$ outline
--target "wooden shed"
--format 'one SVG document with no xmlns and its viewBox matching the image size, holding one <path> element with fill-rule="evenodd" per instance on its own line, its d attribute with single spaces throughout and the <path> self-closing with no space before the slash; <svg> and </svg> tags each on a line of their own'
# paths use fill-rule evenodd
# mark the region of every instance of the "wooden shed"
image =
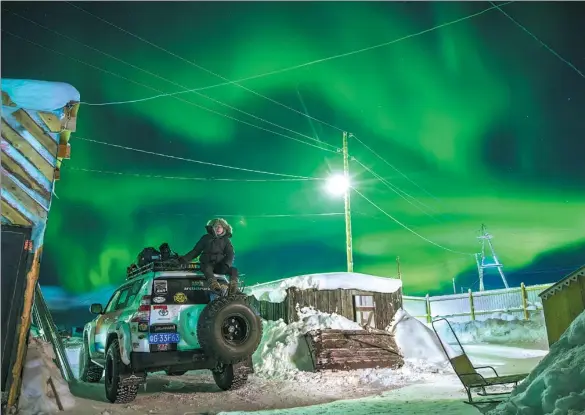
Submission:
<svg viewBox="0 0 585 415">
<path fill-rule="evenodd" d="M 312 307 L 323 312 L 339 314 L 364 326 L 383 330 L 389 325 L 398 309 L 402 307 L 402 292 L 400 280 L 356 274 L 356 281 L 361 283 L 360 279 L 367 277 L 372 281 L 370 290 L 352 288 L 320 289 L 313 288 L 307 289 L 301 289 L 291 286 L 286 289 L 286 296 L 283 301 L 277 303 L 258 299 L 251 294 L 248 298 L 248 302 L 255 307 L 263 319 L 275 321 L 281 319 L 288 323 L 298 320 L 297 307 Z M 380 292 L 375 289 L 389 282 L 398 288 L 392 292 Z M 257 286 L 253 286 L 250 291 L 258 290 Z M 330 275 L 334 277 L 337 273 L 316 275 Z M 349 273 L 339 273 L 346 277 Z"/>
<path fill-rule="evenodd" d="M 544 291 L 539 295 L 542 301 L 549 346 L 552 346 L 561 336 L 577 316 L 579 316 L 585 309 L 585 265 L 571 273 Z"/>
<path fill-rule="evenodd" d="M 79 92 L 70 84 L 30 80 L 2 79 L 1 177 L 2 269 L 2 388 L 3 404 L 12 407 L 16 402 L 21 382 L 21 375 L 27 347 L 27 340 L 31 319 L 31 311 L 37 285 L 44 236 L 55 184 L 59 179 L 62 160 L 70 157 L 69 137 L 75 130 L 80 98 Z"/>
</svg>

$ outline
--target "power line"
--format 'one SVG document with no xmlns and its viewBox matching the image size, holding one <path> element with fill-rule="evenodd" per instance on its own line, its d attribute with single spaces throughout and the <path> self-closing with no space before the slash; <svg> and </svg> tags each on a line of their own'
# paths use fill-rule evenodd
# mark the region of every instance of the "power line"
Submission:
<svg viewBox="0 0 585 415">
<path fill-rule="evenodd" d="M 26 42 L 51 52 L 65 57 L 76 62 L 127 81 L 132 83 L 157 92 L 163 92 L 155 88 L 123 76 L 78 59 L 35 42 L 13 33 L 2 28 L 1 31 Z M 337 151 L 324 148 L 320 146 L 274 131 L 268 129 L 214 110 L 191 102 L 179 97 L 171 96 L 172 98 L 212 113 L 252 127 L 296 141 L 306 145 L 337 154 Z M 286 130 L 286 128 L 273 123 L 273 124 L 281 128 Z M 91 49 L 98 50 L 87 45 L 83 45 Z M 134 65 L 124 62 L 132 67 Z M 114 59 L 121 60 L 114 57 L 110 56 Z M 294 133 L 302 135 L 301 133 L 296 132 Z M 61 35 L 68 38 L 70 37 L 63 35 Z M 271 123 L 267 121 L 263 120 L 264 122 Z M 104 52 L 101 53 L 108 55 Z M 46 29 L 50 31 L 52 29 Z M 334 146 L 327 144 L 332 147 Z M 249 114 L 248 115 L 255 117 Z"/>
<path fill-rule="evenodd" d="M 493 6 L 476 13 L 448 22 L 435 26 L 431 28 L 390 41 L 375 45 L 352 51 L 288 67 L 260 74 L 250 76 L 232 81 L 196 88 L 190 90 L 158 95 L 139 99 L 122 101 L 99 103 L 84 103 L 87 105 L 116 105 L 142 102 L 167 96 L 171 96 L 210 89 L 265 77 L 290 71 L 316 64 L 332 60 L 357 54 L 391 45 L 401 41 L 416 37 L 429 32 L 461 22 L 483 14 L 493 9 L 507 5 L 515 1 L 510 1 L 497 6 Z"/>
<path fill-rule="evenodd" d="M 570 62 L 564 58 L 552 48 L 545 43 L 541 40 L 524 26 L 503 10 L 502 11 L 501 6 L 499 6 L 490 1 L 490 4 L 503 14 L 517 26 L 539 43 L 546 49 L 560 60 L 567 65 L 583 78 L 585 78 L 585 74 Z"/>
<path fill-rule="evenodd" d="M 144 150 L 116 144 L 104 142 L 87 138 L 76 136 L 75 139 L 113 147 L 157 156 L 199 164 L 241 171 L 277 176 L 300 179 L 314 179 L 309 177 L 294 175 L 279 173 L 257 170 L 231 166 L 208 162 L 198 160 L 175 156 Z"/>
<path fill-rule="evenodd" d="M 212 75 L 253 94 L 289 110 L 335 129 L 342 132 L 343 130 L 331 124 L 311 116 L 284 104 L 278 101 L 261 94 L 253 90 L 212 71 L 164 48 L 134 33 L 119 26 L 76 5 L 66 1 L 66 3 L 89 15 L 131 36 L 153 47 L 166 53 L 191 65 Z"/>
<path fill-rule="evenodd" d="M 227 215 L 217 214 L 211 216 L 226 217 L 236 217 L 245 219 L 252 218 L 277 218 L 300 217 L 319 217 L 338 216 L 342 216 L 345 214 L 342 212 L 333 212 L 331 213 L 319 213 L 297 214 L 274 214 L 252 215 L 241 215 L 231 214 Z M 155 214 L 175 216 L 210 216 L 210 215 L 199 214 L 195 214 L 171 213 L 165 213 L 147 212 L 145 213 Z"/>
<path fill-rule="evenodd" d="M 361 144 L 373 154 L 381 160 L 399 174 L 428 195 L 436 200 L 438 200 L 436 197 L 422 187 L 412 180 L 398 169 L 381 156 L 375 151 L 361 140 L 353 134 L 349 134 L 350 138 L 353 138 Z"/>
<path fill-rule="evenodd" d="M 213 182 L 291 182 L 312 181 L 325 180 L 318 178 L 293 178 L 271 179 L 240 179 L 230 178 L 198 177 L 169 176 L 132 173 L 113 171 L 109 171 L 71 167 L 67 167 L 66 170 L 78 171 L 90 173 L 94 173 L 112 175 L 137 177 L 155 179 L 180 180 L 190 181 Z"/>
<path fill-rule="evenodd" d="M 154 73 L 140 67 L 90 45 L 88 45 L 76 39 L 45 26 L 33 20 L 14 12 L 8 11 L 8 12 L 45 30 L 83 46 L 107 57 L 115 60 L 142 72 L 184 89 L 188 89 L 187 87 Z M 210 100 L 218 104 L 239 112 L 244 114 L 250 117 L 293 133 L 317 142 L 331 147 L 337 150 L 337 147 L 328 143 L 325 143 L 319 140 L 309 136 L 279 125 L 252 114 L 246 112 L 242 110 L 205 95 L 198 92 L 193 92 L 197 95 Z"/>
<path fill-rule="evenodd" d="M 352 161 L 356 162 L 363 168 L 371 174 L 379 181 L 403 199 L 426 215 L 432 218 L 438 222 L 442 222 L 431 214 L 413 202 L 417 202 L 421 205 L 429 209 L 431 209 L 427 205 L 421 202 L 414 197 L 388 181 L 371 169 L 354 157 L 352 157 Z"/>
<path fill-rule="evenodd" d="M 476 254 L 467 253 L 450 249 L 439 244 L 421 235 L 389 214 L 376 204 L 352 186 L 352 190 L 353 190 L 364 199 L 386 216 L 405 229 L 427 242 L 440 248 L 450 252 L 458 254 L 472 256 Z"/>
</svg>

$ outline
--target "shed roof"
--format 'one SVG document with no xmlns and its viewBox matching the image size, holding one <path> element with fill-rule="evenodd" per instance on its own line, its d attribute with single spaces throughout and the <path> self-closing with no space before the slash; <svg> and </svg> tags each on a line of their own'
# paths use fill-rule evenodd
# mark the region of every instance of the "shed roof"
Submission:
<svg viewBox="0 0 585 415">
<path fill-rule="evenodd" d="M 584 265 L 572 272 L 556 283 L 538 295 L 544 300 L 553 295 L 561 291 L 567 287 L 573 282 L 575 282 L 581 277 L 585 277 L 585 265 Z"/>
<path fill-rule="evenodd" d="M 34 249 L 41 247 L 54 187 L 54 182 L 59 179 L 62 159 L 68 159 L 70 154 L 69 137 L 76 128 L 76 119 L 79 106 L 80 94 L 74 87 L 66 83 L 16 79 L 1 79 L 2 93 L 2 124 L 1 145 L 2 153 L 1 166 L 2 184 L 1 193 L 2 223 L 31 227 Z"/>
</svg>

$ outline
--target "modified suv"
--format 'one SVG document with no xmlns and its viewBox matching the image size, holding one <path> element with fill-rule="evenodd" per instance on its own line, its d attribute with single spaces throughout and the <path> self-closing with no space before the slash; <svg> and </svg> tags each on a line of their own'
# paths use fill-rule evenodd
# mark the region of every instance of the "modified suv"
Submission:
<svg viewBox="0 0 585 415">
<path fill-rule="evenodd" d="M 262 336 L 262 324 L 256 312 L 247 304 L 245 295 L 240 294 L 228 295 L 210 290 L 204 276 L 195 263 L 182 265 L 154 262 L 128 272 L 126 282 L 115 291 L 105 308 L 100 304 L 91 304 L 90 311 L 98 316 L 85 325 L 83 333 L 83 346 L 80 356 L 79 368 L 81 381 L 97 383 L 105 373 L 105 392 L 109 401 L 115 403 L 128 403 L 135 399 L 140 385 L 146 383 L 146 373 L 164 371 L 169 375 L 182 375 L 191 370 L 210 369 L 218 387 L 224 390 L 234 389 L 243 385 L 251 371 L 251 357 L 258 347 Z M 228 284 L 225 276 L 215 275 L 220 284 Z"/>
</svg>

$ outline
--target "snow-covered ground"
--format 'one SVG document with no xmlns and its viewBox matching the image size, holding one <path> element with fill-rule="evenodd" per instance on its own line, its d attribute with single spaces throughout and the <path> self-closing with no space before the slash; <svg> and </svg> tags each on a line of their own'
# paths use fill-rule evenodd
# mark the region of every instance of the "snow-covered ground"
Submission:
<svg viewBox="0 0 585 415">
<path fill-rule="evenodd" d="M 530 375 L 512 394 L 509 400 L 501 404 L 489 414 L 491 415 L 526 414 L 556 414 L 581 415 L 585 414 L 585 310 L 573 322 L 557 342 L 553 344 L 548 355 L 537 366 Z"/>
<path fill-rule="evenodd" d="M 112 405 L 105 401 L 103 381 L 97 384 L 80 383 L 72 386 L 72 392 L 76 396 L 77 406 L 63 413 L 74 415 L 90 414 L 101 415 L 158 413 L 183 415 L 188 414 L 226 414 L 235 415 L 255 411 L 259 414 L 404 414 L 479 414 L 478 410 L 462 402 L 465 397 L 464 390 L 445 359 L 438 339 L 430 328 L 402 311 L 398 313 L 392 325 L 387 329 L 395 335 L 398 346 L 406 358 L 405 366 L 397 370 L 377 369 L 316 373 L 307 371 L 310 367 L 306 346 L 301 336 L 312 329 L 327 328 L 359 330 L 359 325 L 338 315 L 318 312 L 309 308 L 298 310 L 300 320 L 287 326 L 284 322 L 264 322 L 264 338 L 253 359 L 256 372 L 245 387 L 237 391 L 223 392 L 218 389 L 208 371 L 194 371 L 180 377 L 169 377 L 162 373 L 149 375 L 147 389 L 141 391 L 135 401 L 128 405 Z M 502 374 L 525 373 L 533 369 L 546 354 L 545 350 L 528 349 L 510 344 L 465 344 L 465 348 L 475 365 L 491 364 Z M 79 344 L 68 344 L 68 357 L 77 364 Z M 447 346 L 449 353 L 457 353 L 456 348 Z"/>
<path fill-rule="evenodd" d="M 245 288 L 245 294 L 252 295 L 258 300 L 278 303 L 284 301 L 286 294 L 286 290 L 291 287 L 295 287 L 300 290 L 311 289 L 325 290 L 344 289 L 358 289 L 367 290 L 375 287 L 377 292 L 390 293 L 397 292 L 402 286 L 402 280 L 395 278 L 388 278 L 359 273 L 339 272 L 329 273 L 311 274 L 293 277 L 255 285 L 251 286 Z"/>
</svg>

